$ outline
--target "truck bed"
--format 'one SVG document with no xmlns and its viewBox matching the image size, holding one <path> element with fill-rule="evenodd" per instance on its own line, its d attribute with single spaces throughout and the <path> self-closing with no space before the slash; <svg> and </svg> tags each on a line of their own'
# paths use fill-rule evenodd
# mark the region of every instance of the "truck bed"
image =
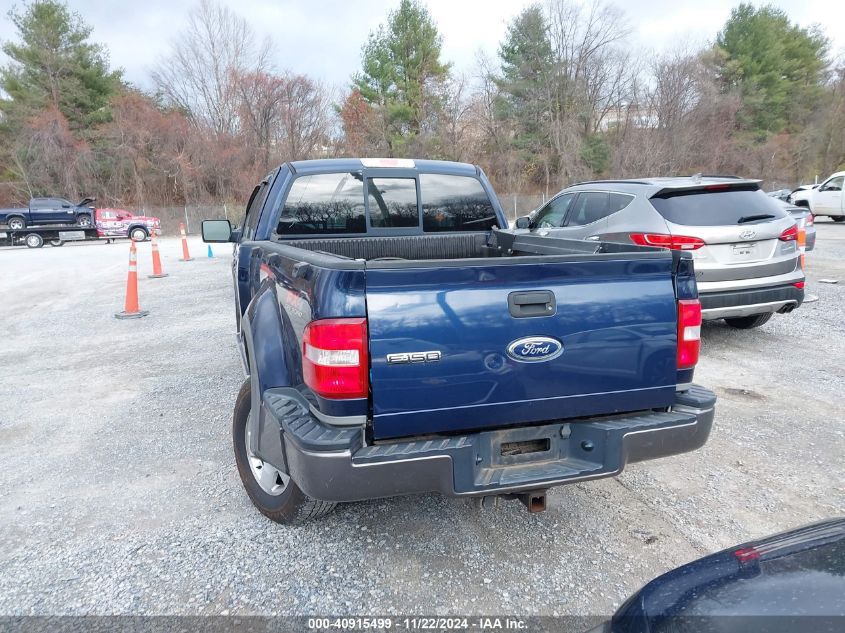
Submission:
<svg viewBox="0 0 845 633">
<path fill-rule="evenodd" d="M 553 238 L 495 230 L 491 235 L 484 233 L 464 233 L 386 237 L 317 238 L 291 239 L 278 242 L 278 244 L 344 259 L 361 260 L 383 264 L 390 260 L 415 262 L 433 260 L 444 263 L 448 260 L 457 260 L 481 258 L 567 255 L 584 257 L 619 254 L 636 254 L 649 258 L 663 258 L 668 256 L 657 249 L 628 244 L 603 242 L 599 243 Z"/>
</svg>

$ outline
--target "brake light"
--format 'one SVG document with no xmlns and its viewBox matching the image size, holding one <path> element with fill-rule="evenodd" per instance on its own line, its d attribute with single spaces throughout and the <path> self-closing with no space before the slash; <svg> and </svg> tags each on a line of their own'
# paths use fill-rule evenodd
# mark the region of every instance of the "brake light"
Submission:
<svg viewBox="0 0 845 633">
<path fill-rule="evenodd" d="M 700 350 L 700 332 L 702 319 L 701 306 L 698 299 L 692 300 L 678 300 L 678 330 L 677 369 L 688 369 L 694 367 L 698 361 Z"/>
<path fill-rule="evenodd" d="M 705 245 L 705 242 L 701 238 L 689 236 L 660 234 L 653 234 L 633 233 L 628 236 L 634 243 L 643 246 L 650 246 L 661 247 L 676 250 L 695 250 Z"/>
<path fill-rule="evenodd" d="M 801 281 L 797 282 L 794 282 L 793 285 L 795 287 L 798 289 L 804 289 L 805 287 L 805 281 Z"/>
<path fill-rule="evenodd" d="M 797 241 L 798 235 L 798 231 L 797 227 L 794 223 L 792 226 L 784 230 L 781 234 L 778 239 L 785 242 L 792 241 Z"/>
<path fill-rule="evenodd" d="M 753 547 L 739 549 L 734 552 L 734 556 L 738 559 L 740 563 L 743 563 L 759 559 L 760 557 L 760 552 Z"/>
<path fill-rule="evenodd" d="M 367 322 L 365 318 L 339 318 L 313 321 L 306 326 L 303 337 L 303 376 L 305 384 L 320 396 L 331 399 L 362 398 L 368 396 L 368 371 Z"/>
</svg>

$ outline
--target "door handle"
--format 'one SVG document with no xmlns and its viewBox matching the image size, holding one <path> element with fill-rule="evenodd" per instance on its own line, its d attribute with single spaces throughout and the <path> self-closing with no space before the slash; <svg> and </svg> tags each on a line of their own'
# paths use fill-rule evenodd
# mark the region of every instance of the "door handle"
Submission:
<svg viewBox="0 0 845 633">
<path fill-rule="evenodd" d="M 555 314 L 556 308 L 556 302 L 554 293 L 547 290 L 541 290 L 539 291 L 511 292 L 508 296 L 508 303 L 509 313 L 515 318 L 520 318 L 550 316 Z"/>
</svg>

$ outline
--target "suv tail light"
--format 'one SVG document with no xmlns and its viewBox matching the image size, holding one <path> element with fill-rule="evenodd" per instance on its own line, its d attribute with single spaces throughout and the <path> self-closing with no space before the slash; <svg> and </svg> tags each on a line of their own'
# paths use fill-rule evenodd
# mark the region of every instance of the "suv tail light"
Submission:
<svg viewBox="0 0 845 633">
<path fill-rule="evenodd" d="M 778 239 L 785 242 L 790 241 L 797 241 L 798 236 L 798 232 L 797 225 L 793 224 L 792 226 L 784 230 L 781 234 Z"/>
<path fill-rule="evenodd" d="M 368 396 L 368 346 L 367 322 L 365 318 L 339 318 L 313 321 L 306 326 L 303 337 L 303 375 L 305 384 L 322 397 L 332 399 L 363 398 Z"/>
<path fill-rule="evenodd" d="M 688 369 L 694 367 L 698 361 L 700 350 L 700 332 L 702 319 L 701 306 L 698 299 L 692 300 L 678 300 L 678 330 L 677 369 Z"/>
<path fill-rule="evenodd" d="M 630 233 L 629 237 L 634 243 L 643 246 L 650 246 L 661 247 L 676 250 L 695 250 L 705 245 L 705 241 L 700 238 L 690 236 L 659 234 Z"/>
</svg>

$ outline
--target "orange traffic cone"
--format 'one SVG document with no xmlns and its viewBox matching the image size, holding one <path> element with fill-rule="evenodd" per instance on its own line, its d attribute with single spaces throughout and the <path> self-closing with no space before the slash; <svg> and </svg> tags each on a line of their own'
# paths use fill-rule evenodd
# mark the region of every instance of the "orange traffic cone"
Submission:
<svg viewBox="0 0 845 633">
<path fill-rule="evenodd" d="M 149 314 L 149 312 L 140 310 L 138 297 L 137 274 L 137 252 L 134 241 L 130 241 L 130 249 L 129 266 L 124 310 L 120 313 L 116 313 L 115 317 L 119 319 L 140 318 Z"/>
<path fill-rule="evenodd" d="M 162 268 L 160 255 L 157 243 L 156 234 L 154 230 L 151 234 L 152 255 L 153 269 L 153 274 L 147 276 L 150 278 L 160 278 L 168 276 L 167 274 L 163 273 Z"/>
<path fill-rule="evenodd" d="M 180 223 L 180 227 L 182 246 L 183 257 L 179 261 L 192 261 L 193 258 L 190 257 L 186 236 L 185 226 L 184 223 Z"/>
</svg>

